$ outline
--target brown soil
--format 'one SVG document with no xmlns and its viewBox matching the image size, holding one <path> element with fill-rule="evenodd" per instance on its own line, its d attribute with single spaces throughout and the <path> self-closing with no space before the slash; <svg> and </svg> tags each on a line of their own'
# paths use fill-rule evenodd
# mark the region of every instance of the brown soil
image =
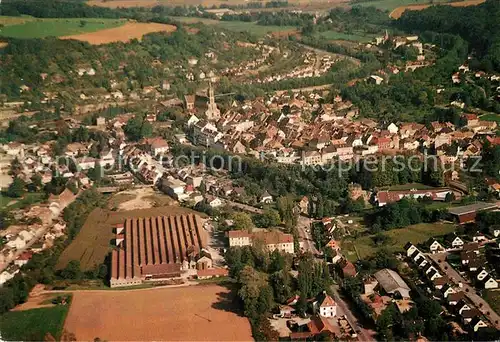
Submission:
<svg viewBox="0 0 500 342">
<path fill-rule="evenodd" d="M 414 5 L 402 6 L 395 9 L 390 13 L 390 17 L 396 19 L 400 18 L 404 11 L 407 10 L 422 10 L 431 6 L 433 6 L 430 4 L 423 4 L 419 5 Z M 485 2 L 487 0 L 465 0 L 465 1 L 446 3 L 439 3 L 434 5 L 447 5 L 455 7 L 462 7 L 473 6 L 478 5 Z"/>
<path fill-rule="evenodd" d="M 128 42 L 133 39 L 141 39 L 146 34 L 154 32 L 172 32 L 176 30 L 176 26 L 156 23 L 143 23 L 129 22 L 119 27 L 101 30 L 99 31 L 75 35 L 60 37 L 60 39 L 73 39 L 87 42 L 93 45 L 98 45 L 119 42 Z"/>
<path fill-rule="evenodd" d="M 168 288 L 156 288 L 144 290 L 100 291 L 80 291 L 74 293 L 72 303 L 65 324 L 65 329 L 74 333 L 79 340 L 93 340 L 96 336 L 106 340 L 136 341 L 143 340 L 193 341 L 248 341 L 252 340 L 250 325 L 248 319 L 237 313 L 235 295 L 226 288 L 216 285 Z"/>
</svg>

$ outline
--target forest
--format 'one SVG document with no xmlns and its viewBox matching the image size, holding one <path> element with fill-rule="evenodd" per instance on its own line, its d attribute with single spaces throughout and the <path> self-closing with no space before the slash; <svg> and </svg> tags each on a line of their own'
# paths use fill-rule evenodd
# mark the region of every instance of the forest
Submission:
<svg viewBox="0 0 500 342">
<path fill-rule="evenodd" d="M 477 59 L 474 64 L 482 69 L 489 71 L 495 70 L 500 72 L 500 19 L 500 2 L 496 0 L 488 0 L 484 3 L 477 6 L 462 7 L 442 6 L 433 6 L 421 11 L 405 11 L 401 17 L 395 22 L 395 26 L 400 29 L 411 32 L 418 32 L 431 31 L 441 33 L 447 33 L 460 36 L 469 43 L 470 49 L 475 52 Z"/>
</svg>

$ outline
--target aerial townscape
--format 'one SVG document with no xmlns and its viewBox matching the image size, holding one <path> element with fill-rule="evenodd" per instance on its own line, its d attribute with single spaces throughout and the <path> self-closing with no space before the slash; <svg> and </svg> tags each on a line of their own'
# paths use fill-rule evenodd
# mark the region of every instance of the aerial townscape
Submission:
<svg viewBox="0 0 500 342">
<path fill-rule="evenodd" d="M 500 332 L 500 0 L 5 0 L 0 1 L 0 341 L 498 341 Z"/>
</svg>

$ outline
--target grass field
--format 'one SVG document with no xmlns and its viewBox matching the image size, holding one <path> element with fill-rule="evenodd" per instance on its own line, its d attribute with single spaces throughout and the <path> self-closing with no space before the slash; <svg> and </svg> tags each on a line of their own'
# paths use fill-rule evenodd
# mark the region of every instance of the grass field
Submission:
<svg viewBox="0 0 500 342">
<path fill-rule="evenodd" d="M 368 235 L 357 238 L 356 240 L 348 239 L 342 242 L 342 249 L 349 260 L 354 261 L 358 259 L 355 250 L 359 253 L 359 257 L 362 259 L 372 256 L 381 248 L 385 248 L 390 252 L 402 251 L 404 246 L 407 242 L 411 242 L 415 244 L 421 243 L 426 241 L 431 237 L 444 235 L 455 231 L 455 227 L 453 224 L 439 223 L 431 224 L 423 223 L 406 227 L 406 228 L 390 230 L 382 233 L 390 238 L 390 240 L 382 246 L 375 246 L 372 240 L 372 235 Z"/>
<path fill-rule="evenodd" d="M 500 313 L 500 291 L 496 290 L 497 291 L 491 290 L 486 290 L 484 293 L 484 298 L 496 313 Z"/>
<path fill-rule="evenodd" d="M 323 32 L 320 32 L 316 35 L 324 39 L 329 40 L 345 40 L 350 41 L 365 42 L 369 42 L 372 40 L 373 36 L 369 36 L 361 34 L 348 34 L 340 32 L 332 31 L 327 31 Z"/>
<path fill-rule="evenodd" d="M 0 328 L 2 340 L 27 341 L 43 341 L 46 333 L 50 333 L 56 340 L 59 340 L 68 311 L 69 305 L 60 305 L 48 308 L 42 308 L 23 311 L 11 311 L 6 313 L 0 317 Z"/>
<path fill-rule="evenodd" d="M 78 340 L 91 341 L 97 336 L 110 341 L 143 341 L 150 340 L 189 341 L 251 341 L 252 337 L 249 321 L 239 313 L 235 292 L 221 286 L 211 284 L 204 285 L 170 288 L 157 288 L 126 291 L 83 291 L 74 293 L 70 310 L 65 323 L 65 329 L 75 334 Z"/>
<path fill-rule="evenodd" d="M 431 0 L 372 0 L 374 1 L 369 1 L 352 3 L 352 5 L 357 5 L 361 6 L 368 7 L 372 6 L 382 10 L 390 11 L 398 7 L 403 6 L 421 4 L 428 4 Z M 446 2 L 450 0 L 434 0 L 435 3 L 442 2 Z"/>
<path fill-rule="evenodd" d="M 422 190 L 437 189 L 434 187 L 430 186 L 420 183 L 408 183 L 406 184 L 402 184 L 392 185 L 387 187 L 383 187 L 379 188 L 382 190 L 401 191 L 414 189 L 418 190 Z"/>
<path fill-rule="evenodd" d="M 72 260 L 79 260 L 82 271 L 91 270 L 96 266 L 104 262 L 105 258 L 112 248 L 111 244 L 114 237 L 113 226 L 118 223 L 123 223 L 126 218 L 139 217 L 146 217 L 164 215 L 169 215 L 191 213 L 197 213 L 188 209 L 175 206 L 167 206 L 148 209 L 142 209 L 119 212 L 110 211 L 97 208 L 91 212 L 76 238 L 71 243 L 62 253 L 58 261 L 57 268 L 63 268 Z"/>
<path fill-rule="evenodd" d="M 490 113 L 492 114 L 488 114 L 482 115 L 481 114 L 480 119 L 486 121 L 494 121 L 498 123 L 496 124 L 500 124 L 500 114 L 496 114 Z"/>
<path fill-rule="evenodd" d="M 6 26 L 0 29 L 0 36 L 16 38 L 42 38 L 52 36 L 57 37 L 62 36 L 73 35 L 102 30 L 120 26 L 125 24 L 126 20 L 116 19 L 88 18 L 54 19 L 43 19 L 28 17 L 0 17 L 0 23 Z"/>
<path fill-rule="evenodd" d="M 44 197 L 44 193 L 27 193 L 21 198 L 13 198 L 9 197 L 2 193 L 0 193 L 0 209 L 8 208 L 13 209 L 22 208 L 28 205 L 36 203 L 42 201 Z"/>
<path fill-rule="evenodd" d="M 269 33 L 284 33 L 296 31 L 297 28 L 293 26 L 270 26 L 258 25 L 254 22 L 230 21 L 222 21 L 210 19 L 189 17 L 173 17 L 171 18 L 181 23 L 188 24 L 193 24 L 202 23 L 206 25 L 215 25 L 221 28 L 237 32 L 249 32 L 255 35 L 259 36 L 263 36 Z"/>
</svg>

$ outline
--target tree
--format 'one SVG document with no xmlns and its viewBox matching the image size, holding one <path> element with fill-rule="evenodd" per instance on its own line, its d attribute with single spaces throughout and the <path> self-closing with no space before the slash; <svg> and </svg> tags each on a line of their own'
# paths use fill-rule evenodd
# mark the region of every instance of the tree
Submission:
<svg viewBox="0 0 500 342">
<path fill-rule="evenodd" d="M 26 184 L 25 183 L 21 178 L 18 177 L 17 176 L 9 186 L 7 190 L 7 194 L 9 197 L 18 198 L 23 196 L 25 192 L 25 188 Z"/>
<path fill-rule="evenodd" d="M 61 277 L 65 279 L 77 280 L 81 278 L 82 276 L 82 272 L 80 268 L 80 262 L 77 260 L 71 260 L 68 264 L 60 273 Z"/>
<path fill-rule="evenodd" d="M 234 224 L 234 228 L 237 230 L 243 230 L 250 231 L 255 227 L 251 218 L 248 214 L 241 212 L 237 212 L 232 215 L 231 219 L 233 220 Z"/>
<path fill-rule="evenodd" d="M 128 138 L 132 140 L 137 141 L 145 137 L 148 137 L 152 135 L 152 126 L 150 122 L 146 120 L 144 120 L 144 116 L 139 115 L 135 115 L 133 118 L 129 119 L 124 127 L 124 131 Z"/>
</svg>

